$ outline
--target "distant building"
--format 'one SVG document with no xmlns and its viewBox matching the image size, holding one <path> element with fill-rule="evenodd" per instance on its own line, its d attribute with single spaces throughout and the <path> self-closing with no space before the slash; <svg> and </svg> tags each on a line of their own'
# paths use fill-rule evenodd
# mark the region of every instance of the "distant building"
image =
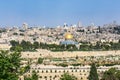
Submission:
<svg viewBox="0 0 120 80">
<path fill-rule="evenodd" d="M 23 23 L 22 27 L 23 27 L 24 30 L 27 30 L 28 28 L 28 24 L 27 23 Z"/>
</svg>

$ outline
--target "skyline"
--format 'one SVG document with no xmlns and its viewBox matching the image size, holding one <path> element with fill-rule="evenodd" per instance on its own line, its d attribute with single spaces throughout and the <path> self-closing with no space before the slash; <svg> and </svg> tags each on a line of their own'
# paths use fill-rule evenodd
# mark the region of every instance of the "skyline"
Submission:
<svg viewBox="0 0 120 80">
<path fill-rule="evenodd" d="M 120 4 L 119 6 L 120 1 L 118 0 L 108 0 L 110 1 L 104 0 L 69 0 L 69 3 L 68 0 L 51 0 L 53 1 L 47 0 L 18 0 L 20 1 L 14 0 L 9 1 L 7 0 L 3 0 L 5 1 L 1 1 L 0 6 L 0 27 L 9 26 L 20 26 L 25 22 L 31 25 L 49 26 L 52 27 L 59 25 L 63 25 L 63 23 L 73 24 L 77 24 L 78 21 L 81 21 L 82 24 L 86 26 L 86 25 L 90 25 L 91 23 L 95 23 L 95 25 L 101 25 L 105 24 L 110 23 L 115 20 L 118 22 L 116 23 L 120 23 L 120 8 L 119 10 Z"/>
</svg>

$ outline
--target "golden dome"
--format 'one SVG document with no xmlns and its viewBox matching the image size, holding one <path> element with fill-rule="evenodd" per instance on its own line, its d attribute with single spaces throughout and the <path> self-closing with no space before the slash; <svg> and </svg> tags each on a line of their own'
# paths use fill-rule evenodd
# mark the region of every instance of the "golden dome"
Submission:
<svg viewBox="0 0 120 80">
<path fill-rule="evenodd" d="M 73 35 L 69 33 L 66 33 L 65 35 L 65 39 L 69 40 L 72 39 L 73 39 Z"/>
</svg>

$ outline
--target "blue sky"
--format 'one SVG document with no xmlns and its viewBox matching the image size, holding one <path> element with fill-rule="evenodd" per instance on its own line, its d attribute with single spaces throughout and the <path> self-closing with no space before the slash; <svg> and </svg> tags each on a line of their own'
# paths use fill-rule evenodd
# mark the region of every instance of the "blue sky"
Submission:
<svg viewBox="0 0 120 80">
<path fill-rule="evenodd" d="M 83 25 L 88 25 L 93 22 L 97 25 L 102 25 L 108 23 L 109 23 L 115 20 L 119 23 L 120 23 L 120 0 L 1 0 L 0 5 L 0 26 L 21 26 L 24 21 L 30 25 L 41 25 L 52 26 L 63 25 L 64 22 L 68 23 L 69 25 L 71 24 L 75 24 L 79 21 L 81 21 Z"/>
</svg>

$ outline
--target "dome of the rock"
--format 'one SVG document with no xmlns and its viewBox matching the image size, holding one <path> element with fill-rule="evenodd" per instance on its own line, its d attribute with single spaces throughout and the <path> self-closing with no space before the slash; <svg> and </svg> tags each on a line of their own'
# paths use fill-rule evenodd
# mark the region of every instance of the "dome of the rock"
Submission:
<svg viewBox="0 0 120 80">
<path fill-rule="evenodd" d="M 69 40 L 73 39 L 73 35 L 69 33 L 66 33 L 65 35 L 65 39 Z"/>
</svg>

